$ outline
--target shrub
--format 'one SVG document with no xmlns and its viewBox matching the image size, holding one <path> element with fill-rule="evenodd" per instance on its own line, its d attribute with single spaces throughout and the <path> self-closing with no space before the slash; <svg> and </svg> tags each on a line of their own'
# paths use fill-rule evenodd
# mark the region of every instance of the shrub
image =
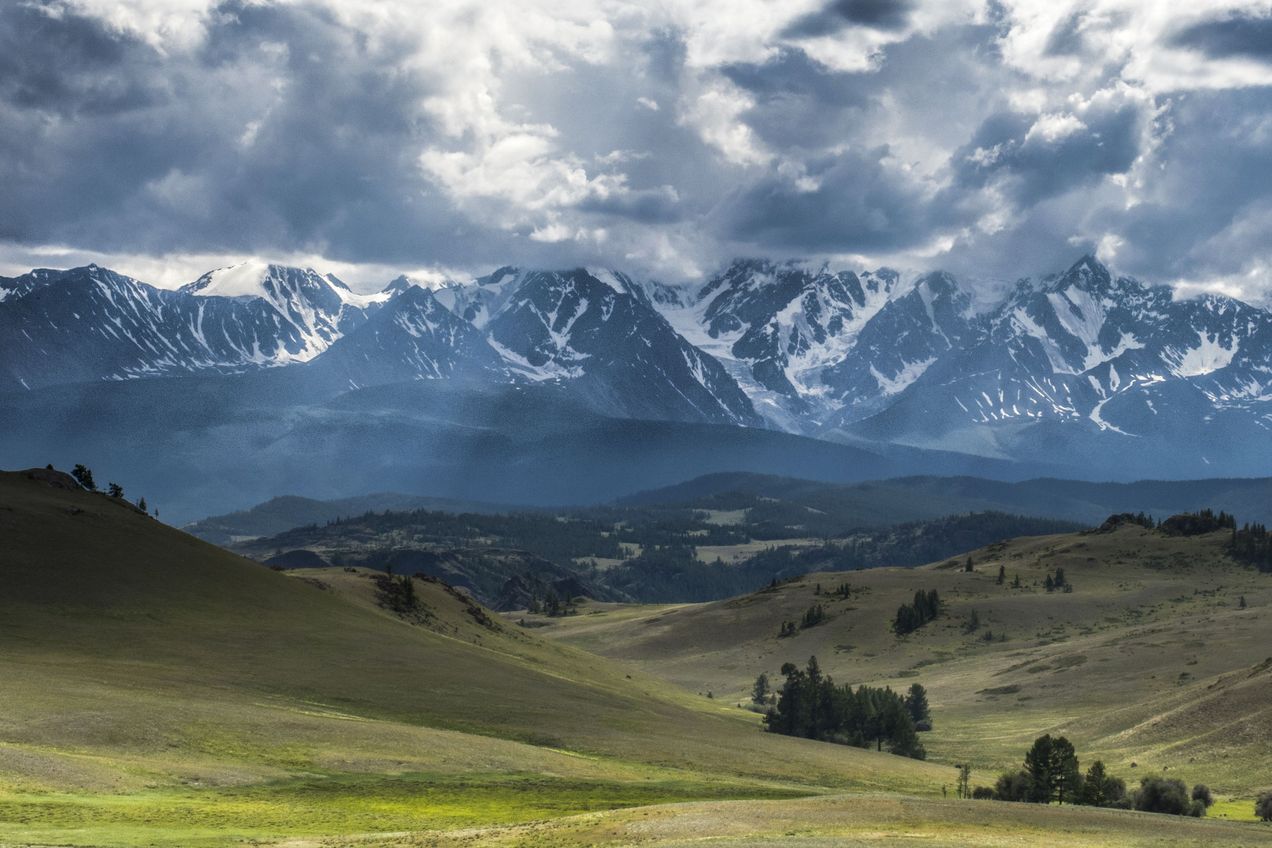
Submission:
<svg viewBox="0 0 1272 848">
<path fill-rule="evenodd" d="M 1255 814 L 1263 821 L 1267 822 L 1272 821 L 1272 791 L 1261 793 L 1256 801 L 1255 806 Z"/>
<path fill-rule="evenodd" d="M 976 786 L 972 792 L 972 798 L 976 800 L 993 800 L 996 796 L 995 790 L 989 787 L 983 786 Z"/>
<path fill-rule="evenodd" d="M 1182 780 L 1159 777 L 1147 777 L 1142 779 L 1140 788 L 1134 794 L 1134 808 L 1140 811 L 1179 815 L 1185 815 L 1191 812 L 1192 804 L 1187 787 Z"/>
<path fill-rule="evenodd" d="M 1027 801 L 1032 791 L 1032 781 L 1029 775 L 1023 771 L 1003 773 L 998 779 L 994 788 L 994 797 L 999 800 L 1006 801 Z"/>
<path fill-rule="evenodd" d="M 1205 809 L 1211 807 L 1215 802 L 1211 791 L 1205 784 L 1196 784 L 1192 790 L 1191 797 L 1193 801 L 1202 803 Z"/>
</svg>

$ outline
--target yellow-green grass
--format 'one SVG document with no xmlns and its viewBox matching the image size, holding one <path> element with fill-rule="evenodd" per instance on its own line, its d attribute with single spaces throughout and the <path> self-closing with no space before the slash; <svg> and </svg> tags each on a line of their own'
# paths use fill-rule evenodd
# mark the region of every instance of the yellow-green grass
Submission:
<svg viewBox="0 0 1272 848">
<path fill-rule="evenodd" d="M 1141 813 L 1073 807 L 856 795 L 780 801 L 704 802 L 620 810 L 508 827 L 478 828 L 439 833 L 407 834 L 341 842 L 295 841 L 290 848 L 316 848 L 321 845 L 410 846 L 489 846 L 493 848 L 578 848 L 585 846 L 756 848 L 778 845 L 793 848 L 842 848 L 848 846 L 918 846 L 944 848 L 1180 848 L 1203 845 L 1272 846 L 1272 826 L 1217 822 Z"/>
<path fill-rule="evenodd" d="M 936 794 L 947 776 L 944 768 L 897 757 L 763 734 L 755 715 L 672 687 L 638 670 L 547 640 L 504 621 L 487 628 L 469 601 L 436 583 L 415 582 L 427 613 L 405 620 L 378 606 L 372 575 L 335 569 L 295 577 L 274 572 L 184 535 L 104 496 L 64 491 L 9 473 L 0 477 L 0 840 L 11 844 L 186 845 L 509 823 L 598 809 L 694 798 L 767 798 L 851 790 Z"/>
<path fill-rule="evenodd" d="M 709 690 L 736 703 L 746 700 L 755 675 L 765 670 L 773 679 L 784 661 L 804 662 L 812 654 L 838 682 L 884 684 L 903 689 L 918 680 L 929 690 L 936 727 L 923 737 L 932 761 L 974 763 L 987 777 L 1018 764 L 1032 739 L 1047 731 L 1073 738 L 1085 763 L 1098 756 L 1132 785 L 1144 774 L 1157 773 L 1210 784 L 1219 794 L 1245 801 L 1272 784 L 1272 669 L 1262 662 L 1272 654 L 1272 578 L 1225 558 L 1225 534 L 1181 540 L 1133 526 L 1108 533 L 1021 539 L 973 552 L 974 574 L 947 565 L 812 575 L 774 590 L 712 604 L 584 609 L 580 616 L 554 620 L 537 632 L 638 666 L 692 692 Z M 914 634 L 900 639 L 888 627 L 897 607 L 920 589 L 939 589 L 946 614 Z M 782 620 L 796 620 L 814 602 L 826 605 L 831 620 L 786 639 L 777 636 Z M 1075 590 L 1047 594 L 1039 584 L 1061 566 Z M 827 592 L 845 580 L 860 590 L 846 601 L 816 594 L 817 583 Z M 963 628 L 974 608 L 982 627 L 969 635 Z M 987 631 L 1008 636 L 1005 642 L 981 640 Z M 999 566 L 1005 566 L 1007 585 L 996 585 Z M 1024 587 L 1009 586 L 1018 573 Z M 1237 608 L 1244 594 L 1248 609 Z"/>
</svg>

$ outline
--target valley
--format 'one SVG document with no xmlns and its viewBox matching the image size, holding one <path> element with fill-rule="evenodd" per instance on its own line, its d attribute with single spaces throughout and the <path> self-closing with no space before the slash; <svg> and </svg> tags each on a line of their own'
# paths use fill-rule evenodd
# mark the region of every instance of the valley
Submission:
<svg viewBox="0 0 1272 848">
<path fill-rule="evenodd" d="M 587 603 L 574 616 L 539 622 L 535 632 L 639 667 L 691 691 L 712 692 L 718 699 L 746 705 L 758 673 L 778 682 L 780 665 L 817 656 L 823 670 L 840 682 L 889 686 L 901 692 L 917 681 L 929 691 L 934 729 L 922 735 L 930 761 L 969 763 L 992 775 L 1012 767 L 1035 736 L 1060 733 L 1129 781 L 1139 773 L 1174 773 L 1232 796 L 1250 798 L 1267 784 L 1272 684 L 1265 608 L 1272 598 L 1268 576 L 1226 557 L 1227 533 L 1178 538 L 1128 523 L 1109 530 L 1011 540 L 969 552 L 974 571 L 963 556 L 915 569 L 882 568 L 848 573 L 813 573 L 743 597 L 707 604 L 640 606 Z M 941 616 L 905 637 L 893 632 L 892 617 L 919 589 L 940 591 Z M 828 620 L 782 638 L 781 622 L 795 621 L 814 604 L 824 606 Z M 1042 584 L 1060 569 L 1072 591 L 1047 591 Z M 846 597 L 831 593 L 846 582 L 852 590 Z"/>
<path fill-rule="evenodd" d="M 809 572 L 719 602 L 646 605 L 573 598 L 570 614 L 494 613 L 439 579 L 346 564 L 273 571 L 160 524 L 122 499 L 82 491 L 60 471 L 33 471 L 0 475 L 3 707 L 0 732 L 0 844 L 218 846 L 241 842 L 287 845 L 680 845 L 708 827 L 719 844 L 742 846 L 773 839 L 796 844 L 1026 845 L 1048 833 L 1057 845 L 1272 844 L 1272 832 L 1249 821 L 1268 757 L 1267 575 L 1227 557 L 1225 532 L 1176 537 L 1125 519 L 1098 529 L 1001 540 L 964 553 L 921 567 Z M 755 676 L 815 655 L 837 682 L 927 688 L 934 726 L 921 734 L 926 760 L 768 733 L 748 699 Z M 969 763 L 974 785 L 990 785 L 1043 732 L 1060 733 L 1131 784 L 1140 774 L 1164 774 L 1210 785 L 1219 801 L 1204 822 L 1118 811 L 953 799 L 957 763 Z M 892 632 L 892 614 L 919 589 L 940 591 L 939 616 L 905 637 Z M 825 618 L 779 637 L 779 629 L 817 604 Z M 1062 568 L 1069 591 L 1042 588 Z M 706 518 L 738 520 L 737 511 L 716 510 Z"/>
</svg>

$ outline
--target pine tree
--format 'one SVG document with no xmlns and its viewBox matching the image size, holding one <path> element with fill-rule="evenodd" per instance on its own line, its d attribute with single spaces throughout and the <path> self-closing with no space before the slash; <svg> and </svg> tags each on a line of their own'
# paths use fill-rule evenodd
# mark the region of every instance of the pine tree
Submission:
<svg viewBox="0 0 1272 848">
<path fill-rule="evenodd" d="M 76 464 L 71 473 L 73 478 L 84 488 L 90 491 L 97 491 L 97 487 L 94 481 L 91 470 L 82 464 Z"/>
<path fill-rule="evenodd" d="M 771 690 L 768 677 L 766 673 L 761 673 L 757 678 L 753 686 L 752 695 L 752 702 L 756 704 L 762 704 L 767 700 Z"/>
<path fill-rule="evenodd" d="M 910 688 L 905 700 L 906 707 L 916 726 L 926 725 L 926 729 L 931 729 L 931 714 L 925 688 L 920 683 L 913 683 Z"/>
<path fill-rule="evenodd" d="M 1081 776 L 1074 746 L 1064 737 L 1052 737 L 1048 734 L 1037 739 L 1025 758 L 1025 769 L 1031 780 L 1031 792 L 1029 800 L 1039 803 L 1048 803 L 1052 800 L 1063 803 L 1076 797 L 1081 785 Z"/>
<path fill-rule="evenodd" d="M 1000 565 L 996 581 L 997 585 L 1004 585 L 1005 581 L 1005 565 Z"/>
<path fill-rule="evenodd" d="M 138 500 L 137 506 L 143 513 L 148 512 L 148 508 L 144 496 Z"/>
<path fill-rule="evenodd" d="M 964 568 L 964 572 L 974 572 L 974 565 L 972 557 L 968 555 Z"/>
<path fill-rule="evenodd" d="M 108 486 L 108 495 L 113 498 L 122 498 L 124 493 L 123 489 L 118 483 L 110 482 Z"/>
</svg>

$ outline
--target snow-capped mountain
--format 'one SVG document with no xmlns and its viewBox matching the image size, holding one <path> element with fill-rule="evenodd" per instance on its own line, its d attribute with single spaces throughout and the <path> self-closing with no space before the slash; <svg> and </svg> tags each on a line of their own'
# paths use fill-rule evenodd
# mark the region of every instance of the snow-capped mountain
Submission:
<svg viewBox="0 0 1272 848">
<path fill-rule="evenodd" d="M 1022 280 L 1003 304 L 977 321 L 964 343 L 937 361 L 882 413 L 847 429 L 863 435 L 883 433 L 912 444 L 1008 455 L 1039 452 L 1076 438 L 1131 452 L 1185 438 L 1191 454 L 1225 451 L 1216 441 L 1222 429 L 1232 438 L 1266 438 L 1272 395 L 1267 390 L 1272 369 L 1272 314 L 1217 294 L 1177 301 L 1169 288 L 1115 276 L 1089 255 L 1060 275 L 1037 282 Z"/>
<path fill-rule="evenodd" d="M 30 388 L 62 383 L 206 372 L 229 372 L 307 361 L 326 349 L 334 339 L 361 323 L 385 298 L 359 298 L 336 280 L 305 271 L 264 265 L 212 272 L 178 291 L 159 289 L 101 267 L 92 265 L 65 271 L 38 270 L 0 285 L 7 292 L 0 304 L 0 384 Z"/>
<path fill-rule="evenodd" d="M 1233 471 L 1236 458 L 1266 455 L 1272 472 L 1272 313 L 1219 295 L 1177 301 L 1171 289 L 1114 275 L 1093 257 L 1085 257 L 1059 276 L 1022 281 L 990 310 L 976 314 L 968 292 L 941 271 L 905 280 L 893 271 L 856 272 L 761 260 L 738 261 L 698 284 L 666 285 L 599 268 L 553 271 L 504 268 L 468 283 L 433 286 L 398 278 L 377 294 L 356 294 L 334 276 L 258 262 L 213 271 L 177 291 L 158 289 L 97 266 L 0 279 L 0 389 L 18 390 L 96 381 L 275 369 L 295 395 L 407 381 L 461 380 L 476 385 L 552 384 L 572 399 L 608 416 L 762 426 L 837 440 L 865 440 L 1039 462 L 1067 453 L 1112 466 L 1183 455 Z"/>
<path fill-rule="evenodd" d="M 630 417 L 715 421 L 751 425 L 762 423 L 746 395 L 718 362 L 683 339 L 651 304 L 645 291 L 624 275 L 608 271 L 580 269 L 562 272 L 526 271 L 504 268 L 468 287 L 455 287 L 439 292 L 438 299 L 484 332 L 516 376 L 533 381 L 565 380 L 602 410 L 617 410 Z"/>
<path fill-rule="evenodd" d="M 742 260 L 734 263 L 687 297 L 665 297 L 656 305 L 685 337 L 720 359 L 752 397 L 761 413 L 776 427 L 814 433 L 829 416 L 847 407 L 864 414 L 900 391 L 939 355 L 962 338 L 970 313 L 970 301 L 949 275 L 930 275 L 904 287 L 897 273 L 888 269 L 858 273 L 762 260 Z"/>
<path fill-rule="evenodd" d="M 349 334 L 336 340 L 327 350 L 306 367 L 313 371 L 335 377 L 351 387 L 425 379 L 472 377 L 500 378 L 506 375 L 503 361 L 482 332 L 441 304 L 431 290 L 413 285 L 399 286 L 395 294 L 382 308 Z"/>
</svg>

